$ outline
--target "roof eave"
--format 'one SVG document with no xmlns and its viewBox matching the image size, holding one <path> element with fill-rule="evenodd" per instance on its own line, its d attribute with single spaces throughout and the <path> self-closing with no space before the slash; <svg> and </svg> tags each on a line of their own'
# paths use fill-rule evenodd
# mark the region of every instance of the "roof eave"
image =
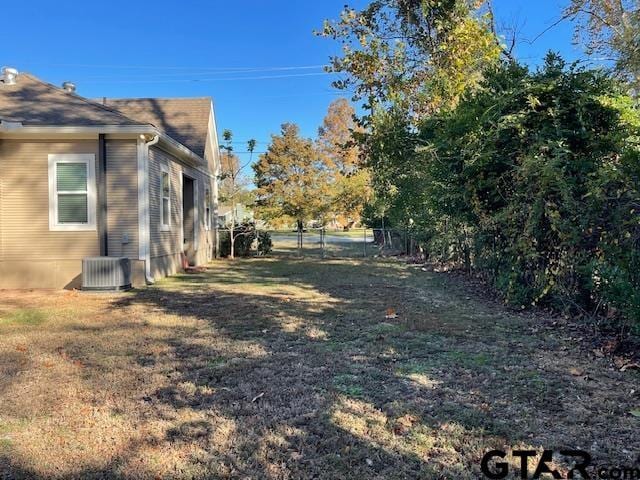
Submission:
<svg viewBox="0 0 640 480">
<path fill-rule="evenodd" d="M 17 134 L 21 136 L 54 135 L 83 135 L 116 134 L 149 135 L 159 136 L 161 144 L 165 150 L 198 166 L 204 165 L 204 159 L 168 135 L 151 125 L 107 125 L 85 126 L 42 126 L 18 125 L 14 122 L 7 124 L 4 122 L 0 122 L 0 135 L 5 134 Z"/>
<path fill-rule="evenodd" d="M 204 159 L 182 144 L 178 142 L 168 135 L 156 129 L 155 130 L 154 134 L 161 136 L 159 145 L 170 153 L 180 157 L 189 161 L 196 166 L 200 167 L 204 165 L 205 163 Z"/>
<path fill-rule="evenodd" d="M 0 134 L 5 133 L 16 133 L 28 135 L 61 134 L 114 134 L 118 133 L 145 134 L 157 134 L 158 132 L 156 128 L 150 125 L 104 125 L 86 126 L 34 125 L 18 125 L 14 123 L 5 126 L 5 122 L 0 122 Z"/>
</svg>

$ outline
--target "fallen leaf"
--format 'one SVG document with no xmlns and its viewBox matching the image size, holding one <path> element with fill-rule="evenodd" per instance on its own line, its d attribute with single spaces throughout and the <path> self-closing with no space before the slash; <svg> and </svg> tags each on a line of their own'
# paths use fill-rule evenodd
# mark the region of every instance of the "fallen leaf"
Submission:
<svg viewBox="0 0 640 480">
<path fill-rule="evenodd" d="M 25 352 L 27 351 L 27 347 L 23 345 L 18 345 L 17 347 L 16 345 L 16 350 L 20 352 Z"/>
<path fill-rule="evenodd" d="M 583 376 L 584 374 L 584 370 L 577 368 L 573 367 L 568 371 L 574 376 Z"/>
<path fill-rule="evenodd" d="M 387 308 L 386 312 L 385 319 L 393 319 L 397 318 L 397 315 L 395 309 L 391 308 Z"/>
<path fill-rule="evenodd" d="M 615 356 L 613 360 L 614 365 L 618 368 L 621 368 L 625 366 L 628 362 L 628 360 L 624 358 L 619 356 Z"/>
<path fill-rule="evenodd" d="M 404 415 L 396 420 L 393 427 L 394 434 L 403 436 L 408 434 L 413 426 L 418 420 L 416 417 L 409 415 Z"/>
<path fill-rule="evenodd" d="M 606 342 L 605 343 L 602 348 L 603 352 L 608 353 L 612 353 L 618 348 L 619 344 L 620 343 L 616 340 L 610 340 Z"/>
<path fill-rule="evenodd" d="M 252 399 L 252 403 L 254 403 L 265 395 L 265 392 L 262 392 L 256 396 Z"/>
<path fill-rule="evenodd" d="M 624 372 L 626 370 L 631 368 L 635 368 L 640 369 L 640 364 L 636 363 L 630 363 L 625 365 L 620 368 L 620 371 Z"/>
</svg>

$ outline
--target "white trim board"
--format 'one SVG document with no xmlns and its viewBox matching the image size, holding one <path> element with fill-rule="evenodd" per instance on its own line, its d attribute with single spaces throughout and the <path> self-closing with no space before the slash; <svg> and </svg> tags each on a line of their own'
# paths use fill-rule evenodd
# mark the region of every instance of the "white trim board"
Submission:
<svg viewBox="0 0 640 480">
<path fill-rule="evenodd" d="M 171 204 L 172 206 L 171 196 L 173 192 L 171 177 L 171 170 L 169 166 L 164 163 L 160 164 L 160 176 L 159 180 L 160 184 L 160 217 L 159 230 L 166 232 L 171 231 Z M 169 190 L 168 197 L 164 196 L 164 189 L 163 178 L 165 174 L 167 174 Z M 168 223 L 164 224 L 164 201 L 167 198 L 168 202 L 167 208 L 168 212 Z"/>
</svg>

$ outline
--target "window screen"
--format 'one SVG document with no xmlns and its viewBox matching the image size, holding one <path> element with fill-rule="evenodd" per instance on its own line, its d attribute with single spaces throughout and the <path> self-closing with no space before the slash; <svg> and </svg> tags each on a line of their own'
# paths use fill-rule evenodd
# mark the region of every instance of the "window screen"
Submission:
<svg viewBox="0 0 640 480">
<path fill-rule="evenodd" d="M 59 224 L 88 224 L 88 180 L 87 163 L 72 163 L 62 162 L 56 164 L 56 178 L 57 210 L 57 220 Z"/>
</svg>

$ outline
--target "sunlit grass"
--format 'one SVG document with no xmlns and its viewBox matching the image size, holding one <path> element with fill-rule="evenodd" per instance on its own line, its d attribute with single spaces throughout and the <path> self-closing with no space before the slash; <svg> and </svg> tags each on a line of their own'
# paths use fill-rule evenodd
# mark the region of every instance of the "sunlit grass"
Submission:
<svg viewBox="0 0 640 480">
<path fill-rule="evenodd" d="M 5 325 L 37 326 L 43 324 L 47 319 L 47 313 L 39 309 L 29 308 L 19 309 L 4 315 L 0 315 L 0 326 Z"/>
<path fill-rule="evenodd" d="M 205 478 L 479 478 L 479 460 L 488 448 L 516 446 L 538 449 L 559 444 L 587 446 L 606 444 L 608 461 L 627 462 L 623 449 L 637 434 L 637 422 L 625 412 L 638 407 L 628 390 L 640 391 L 640 376 L 611 369 L 607 359 L 589 359 L 573 336 L 560 330 L 532 332 L 541 320 L 510 312 L 473 294 L 454 278 L 422 271 L 393 260 L 332 259 L 276 257 L 213 262 L 204 273 L 167 278 L 148 288 L 117 295 L 89 295 L 77 292 L 0 292 L 0 478 L 119 478 L 124 479 Z M 589 381 L 572 375 L 569 370 L 577 364 L 589 372 Z M 398 315 L 385 318 L 390 307 Z"/>
</svg>

